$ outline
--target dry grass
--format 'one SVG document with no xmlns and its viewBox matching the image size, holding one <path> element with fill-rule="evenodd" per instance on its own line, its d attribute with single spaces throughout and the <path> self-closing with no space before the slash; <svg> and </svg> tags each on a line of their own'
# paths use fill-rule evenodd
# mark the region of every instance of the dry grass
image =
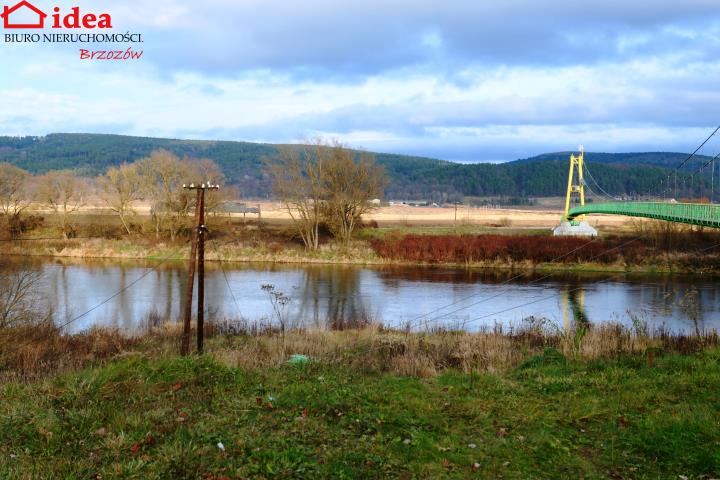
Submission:
<svg viewBox="0 0 720 480">
<path fill-rule="evenodd" d="M 653 352 L 691 353 L 720 343 L 718 335 L 714 332 L 698 336 L 673 336 L 660 332 L 656 334 L 637 334 L 619 325 L 604 325 L 580 332 L 549 332 L 531 328 L 512 333 L 494 332 L 467 333 L 458 332 L 409 333 L 373 327 L 358 330 L 332 331 L 313 330 L 291 331 L 284 335 L 269 333 L 219 338 L 210 344 L 210 350 L 216 358 L 229 366 L 253 369 L 276 366 L 285 363 L 291 354 L 304 354 L 322 363 L 343 364 L 365 371 L 388 372 L 401 375 L 426 377 L 433 376 L 449 368 L 465 372 L 490 372 L 505 371 L 516 366 L 529 356 L 541 353 L 548 347 L 555 348 L 568 358 L 587 360 L 616 357 L 620 355 Z"/>
<path fill-rule="evenodd" d="M 543 353 L 548 348 L 554 348 L 568 358 L 576 360 L 594 360 L 638 353 L 653 356 L 663 352 L 685 354 L 720 345 L 720 337 L 714 332 L 691 336 L 675 336 L 660 332 L 652 333 L 636 332 L 621 326 L 609 324 L 567 333 L 531 325 L 513 332 L 494 331 L 469 333 L 456 331 L 412 332 L 389 330 L 376 326 L 340 331 L 316 330 L 292 330 L 282 333 L 272 330 L 251 333 L 247 331 L 223 336 L 215 333 L 212 325 L 208 327 L 206 351 L 227 366 L 251 369 L 274 368 L 284 364 L 293 353 L 305 355 L 318 362 L 348 366 L 363 372 L 387 372 L 404 376 L 431 377 L 449 369 L 465 372 L 503 372 L 515 367 L 531 356 Z M 78 369 L 128 354 L 137 354 L 153 358 L 165 358 L 177 355 L 181 332 L 178 324 L 167 324 L 151 328 L 143 337 L 131 338 L 125 337 L 115 330 L 94 329 L 82 334 L 64 336 L 54 327 L 40 327 L 36 329 L 8 329 L 0 332 L 0 379 L 30 379 L 62 371 Z"/>
<path fill-rule="evenodd" d="M 112 358 L 138 346 L 140 339 L 124 337 L 117 330 L 103 329 L 92 329 L 84 333 L 73 335 L 64 335 L 53 325 L 46 324 L 35 327 L 20 327 L 0 330 L 0 381 L 11 379 L 22 379 L 26 380 L 52 373 L 81 368 L 91 363 Z"/>
</svg>

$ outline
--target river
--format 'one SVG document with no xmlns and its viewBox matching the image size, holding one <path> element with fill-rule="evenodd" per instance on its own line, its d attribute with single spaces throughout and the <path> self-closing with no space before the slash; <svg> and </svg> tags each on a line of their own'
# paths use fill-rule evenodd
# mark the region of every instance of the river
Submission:
<svg viewBox="0 0 720 480">
<path fill-rule="evenodd" d="M 462 329 L 473 331 L 503 327 L 504 331 L 520 326 L 531 317 L 561 328 L 571 322 L 580 320 L 592 323 L 617 322 L 630 326 L 645 323 L 651 329 L 663 329 L 677 334 L 705 330 L 720 329 L 720 290 L 717 277 L 661 274 L 647 275 L 605 273 L 599 274 L 514 274 L 509 272 L 472 269 L 413 267 L 368 267 L 317 265 L 282 265 L 226 263 L 222 270 L 217 263 L 208 262 L 206 277 L 207 318 L 217 320 L 243 320 L 250 324 L 278 324 L 278 315 L 273 306 L 272 291 L 282 300 L 277 307 L 284 324 L 289 327 L 349 328 L 367 322 L 379 322 L 387 326 L 418 330 L 439 328 Z M 41 273 L 41 280 L 37 287 L 42 294 L 40 299 L 58 324 L 67 324 L 68 332 L 78 332 L 94 326 L 116 327 L 130 334 L 140 332 L 149 321 L 177 321 L 186 281 L 185 262 L 167 262 L 112 260 L 90 260 L 24 257 L 3 257 L 0 269 L 30 268 Z"/>
</svg>

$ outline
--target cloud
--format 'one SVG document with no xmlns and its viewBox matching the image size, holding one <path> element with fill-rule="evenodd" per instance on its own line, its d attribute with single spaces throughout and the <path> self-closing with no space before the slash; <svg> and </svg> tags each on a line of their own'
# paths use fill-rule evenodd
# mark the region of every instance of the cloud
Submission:
<svg viewBox="0 0 720 480">
<path fill-rule="evenodd" d="M 62 130 L 172 137 L 284 142 L 319 134 L 333 136 L 356 146 L 464 161 L 509 160 L 550 150 L 568 150 L 582 142 L 591 150 L 691 150 L 718 121 L 720 64 L 720 14 L 715 0 L 632 2 L 614 0 L 582 2 L 519 0 L 433 2 L 429 0 L 353 1 L 210 0 L 201 3 L 186 0 L 128 1 L 107 6 L 118 31 L 142 32 L 146 37 L 142 62 L 79 62 L 76 46 L 0 44 L 0 69 L 11 74 L 0 76 L 0 134 L 40 134 Z M 97 2 L 83 1 L 81 9 L 99 11 Z"/>
<path fill-rule="evenodd" d="M 491 1 L 448 1 L 441 4 L 428 0 L 330 2 L 325 0 L 290 2 L 279 0 L 237 2 L 217 0 L 202 3 L 176 0 L 147 4 L 129 0 L 117 21 L 132 28 L 148 28 L 148 55 L 165 69 L 228 74 L 238 70 L 279 69 L 301 76 L 318 77 L 372 75 L 402 67 L 430 64 L 456 67 L 468 62 L 489 65 L 563 65 L 622 60 L 638 56 L 686 52 L 691 48 L 701 55 L 718 51 L 718 10 L 716 2 L 701 0 L 659 0 L 652 3 L 611 0 L 582 2 L 521 0 Z"/>
</svg>

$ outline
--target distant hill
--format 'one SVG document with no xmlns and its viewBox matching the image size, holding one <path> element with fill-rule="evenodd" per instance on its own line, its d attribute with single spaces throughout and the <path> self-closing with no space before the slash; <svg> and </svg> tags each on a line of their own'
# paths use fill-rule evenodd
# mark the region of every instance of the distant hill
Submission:
<svg viewBox="0 0 720 480">
<path fill-rule="evenodd" d="M 82 175 L 91 176 L 103 173 L 109 166 L 137 160 L 160 148 L 168 150 L 178 155 L 196 158 L 211 158 L 219 164 L 230 182 L 238 186 L 243 195 L 249 197 L 266 197 L 270 195 L 270 183 L 262 168 L 262 158 L 275 156 L 277 145 L 245 142 L 184 140 L 91 134 L 51 134 L 43 137 L 0 137 L 0 161 L 7 161 L 36 174 L 55 169 L 73 169 Z M 431 158 L 379 153 L 375 154 L 378 162 L 385 166 L 391 180 L 386 192 L 387 198 L 404 199 L 424 199 L 443 202 L 458 199 L 463 196 L 495 196 L 518 197 L 563 195 L 566 186 L 569 151 L 548 154 L 501 164 L 459 164 Z M 647 191 L 667 175 L 667 167 L 674 166 L 688 154 L 664 153 L 586 153 L 586 159 L 593 178 L 610 194 L 631 195 Z"/>
</svg>

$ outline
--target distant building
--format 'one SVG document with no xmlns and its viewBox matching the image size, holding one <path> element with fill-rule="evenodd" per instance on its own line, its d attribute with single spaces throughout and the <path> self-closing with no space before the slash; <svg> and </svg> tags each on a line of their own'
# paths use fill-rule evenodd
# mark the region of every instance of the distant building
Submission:
<svg viewBox="0 0 720 480">
<path fill-rule="evenodd" d="M 249 207 L 244 203 L 232 201 L 228 201 L 219 206 L 218 211 L 224 212 L 230 214 L 236 213 L 245 215 L 248 214 L 257 214 L 259 218 L 261 213 L 259 204 L 255 207 Z"/>
<path fill-rule="evenodd" d="M 429 206 L 431 201 L 425 200 L 405 200 L 403 201 L 397 200 L 393 201 L 389 201 L 389 205 L 394 206 L 413 206 L 411 207 Z"/>
</svg>

